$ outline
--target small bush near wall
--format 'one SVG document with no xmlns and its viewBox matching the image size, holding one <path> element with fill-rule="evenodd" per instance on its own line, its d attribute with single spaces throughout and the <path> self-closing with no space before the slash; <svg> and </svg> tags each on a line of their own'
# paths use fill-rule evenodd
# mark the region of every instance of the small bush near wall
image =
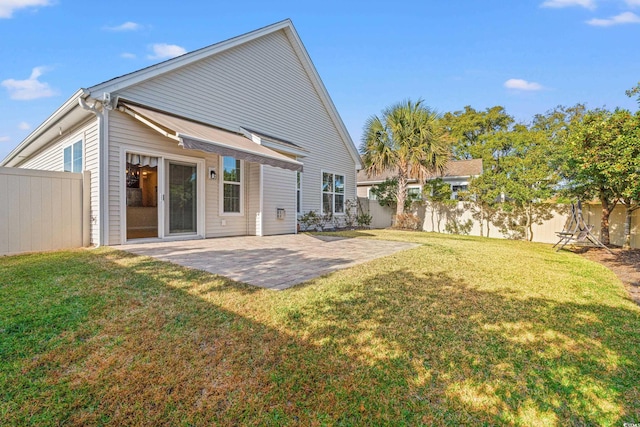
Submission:
<svg viewBox="0 0 640 427">
<path fill-rule="evenodd" d="M 301 215 L 298 220 L 302 231 L 322 231 L 334 228 L 333 220 L 333 216 L 331 213 L 321 214 L 314 211 L 310 211 Z"/>
<path fill-rule="evenodd" d="M 417 215 L 409 213 L 403 213 L 405 214 L 396 215 L 395 220 L 393 227 L 397 229 L 416 230 L 420 229 L 421 220 Z"/>
<path fill-rule="evenodd" d="M 373 217 L 368 213 L 362 212 L 356 217 L 356 221 L 359 228 L 370 228 Z"/>
<path fill-rule="evenodd" d="M 299 216 L 298 221 L 300 231 L 322 231 L 340 229 L 370 228 L 372 217 L 369 213 L 364 212 L 357 199 L 354 199 L 345 201 L 345 210 L 344 215 L 336 216 L 330 213 L 321 214 L 316 211 L 309 211 Z"/>
</svg>

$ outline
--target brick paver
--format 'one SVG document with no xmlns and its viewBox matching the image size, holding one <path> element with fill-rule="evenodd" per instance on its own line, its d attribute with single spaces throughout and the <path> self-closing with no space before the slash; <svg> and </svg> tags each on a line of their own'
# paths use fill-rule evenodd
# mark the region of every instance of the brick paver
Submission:
<svg viewBox="0 0 640 427">
<path fill-rule="evenodd" d="M 117 248 L 141 255 L 149 256 L 191 268 L 203 270 L 257 286 L 279 290 L 288 288 L 297 284 L 340 269 L 346 268 L 417 246 L 412 243 L 299 234 L 297 235 L 267 236 L 263 237 L 250 236 L 181 241 L 144 243 L 124 245 Z"/>
</svg>

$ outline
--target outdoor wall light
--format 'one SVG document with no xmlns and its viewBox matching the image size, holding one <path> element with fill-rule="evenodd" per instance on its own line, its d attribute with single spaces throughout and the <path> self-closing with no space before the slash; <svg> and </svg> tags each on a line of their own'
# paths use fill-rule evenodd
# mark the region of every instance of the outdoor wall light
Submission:
<svg viewBox="0 0 640 427">
<path fill-rule="evenodd" d="M 209 167 L 209 177 L 211 180 L 215 180 L 217 176 L 215 168 L 211 167 L 210 169 Z"/>
</svg>

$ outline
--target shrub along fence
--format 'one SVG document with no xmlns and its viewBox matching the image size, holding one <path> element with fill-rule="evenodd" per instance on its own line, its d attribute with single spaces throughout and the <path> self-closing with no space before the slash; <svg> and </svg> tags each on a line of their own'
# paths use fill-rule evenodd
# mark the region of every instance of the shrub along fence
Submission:
<svg viewBox="0 0 640 427">
<path fill-rule="evenodd" d="M 0 255 L 9 255 L 27 252 L 45 251 L 88 246 L 90 237 L 89 172 L 80 173 L 56 172 L 25 169 L 0 167 Z"/>
<path fill-rule="evenodd" d="M 480 213 L 474 204 L 466 202 L 458 202 L 449 206 L 426 203 L 414 207 L 411 212 L 419 218 L 420 228 L 425 231 L 456 234 L 482 235 L 495 238 L 505 238 L 510 239 L 525 238 L 526 233 L 525 227 L 520 224 L 514 224 L 511 217 L 503 212 L 493 214 L 491 220 L 482 222 L 482 231 L 479 219 Z M 560 204 L 551 206 L 547 215 L 542 216 L 539 222 L 532 225 L 533 241 L 545 243 L 556 243 L 558 239 L 556 232 L 561 231 L 567 221 L 570 214 L 570 206 Z M 380 206 L 377 201 L 364 198 L 360 198 L 360 204 L 365 212 L 369 212 L 373 217 L 372 228 L 385 228 L 392 225 L 396 209 Z M 624 239 L 625 205 L 617 205 L 610 217 L 610 242 L 614 245 L 623 246 Z M 599 237 L 601 216 L 601 205 L 595 203 L 583 204 L 583 216 L 587 224 L 594 225 L 593 234 Z M 631 247 L 640 248 L 640 210 L 636 210 L 633 214 L 631 228 Z"/>
</svg>

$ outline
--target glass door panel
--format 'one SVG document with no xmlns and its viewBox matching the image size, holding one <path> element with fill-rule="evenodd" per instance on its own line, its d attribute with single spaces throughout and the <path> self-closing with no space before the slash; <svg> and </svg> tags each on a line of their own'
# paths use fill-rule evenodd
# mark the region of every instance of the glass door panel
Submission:
<svg viewBox="0 0 640 427">
<path fill-rule="evenodd" d="M 126 198 L 126 239 L 149 238 L 158 237 L 158 158 L 127 153 L 126 158 L 125 184 Z"/>
<path fill-rule="evenodd" d="M 194 233 L 197 231 L 197 170 L 196 165 L 173 163 L 169 162 L 168 180 L 169 186 L 169 206 L 168 210 L 169 222 L 169 234 Z"/>
</svg>

